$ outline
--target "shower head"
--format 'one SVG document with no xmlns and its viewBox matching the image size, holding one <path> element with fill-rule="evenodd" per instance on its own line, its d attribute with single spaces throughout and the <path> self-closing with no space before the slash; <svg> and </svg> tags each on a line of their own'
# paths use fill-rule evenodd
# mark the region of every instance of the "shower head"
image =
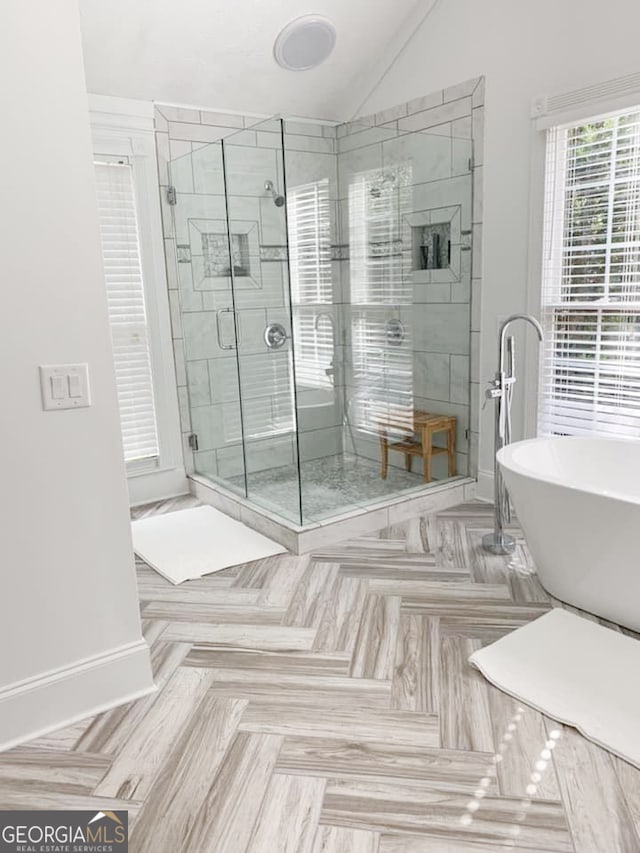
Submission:
<svg viewBox="0 0 640 853">
<path fill-rule="evenodd" d="M 282 207 L 285 203 L 285 199 L 284 196 L 278 194 L 275 189 L 273 182 L 270 180 L 266 180 L 264 184 L 264 188 L 267 193 L 271 194 L 275 205 L 278 207 Z"/>
</svg>

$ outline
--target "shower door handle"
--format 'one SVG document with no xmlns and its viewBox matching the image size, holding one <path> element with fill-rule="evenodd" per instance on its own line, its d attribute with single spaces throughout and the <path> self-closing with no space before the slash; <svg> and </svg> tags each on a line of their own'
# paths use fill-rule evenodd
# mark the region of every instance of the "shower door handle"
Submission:
<svg viewBox="0 0 640 853">
<path fill-rule="evenodd" d="M 239 330 L 234 309 L 230 308 L 218 310 L 216 314 L 216 320 L 218 343 L 220 348 L 226 350 L 236 349 L 239 342 Z M 221 314 L 231 314 L 233 323 L 234 335 L 234 343 L 227 344 L 223 343 L 224 337 L 221 324 Z"/>
</svg>

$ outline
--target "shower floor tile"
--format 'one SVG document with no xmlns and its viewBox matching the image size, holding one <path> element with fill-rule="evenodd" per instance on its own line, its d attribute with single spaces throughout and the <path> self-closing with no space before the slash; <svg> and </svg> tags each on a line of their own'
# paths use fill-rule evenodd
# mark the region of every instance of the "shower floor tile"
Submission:
<svg viewBox="0 0 640 853">
<path fill-rule="evenodd" d="M 340 454 L 304 462 L 301 466 L 301 486 L 304 523 L 316 521 L 396 495 L 405 491 L 418 488 L 424 485 L 422 475 L 390 467 L 386 481 L 381 478 L 379 463 L 349 454 Z M 248 475 L 249 496 L 255 503 L 291 518 L 299 518 L 298 474 L 296 466 L 291 465 L 266 470 Z M 244 477 L 236 477 L 231 480 L 232 485 L 242 486 Z"/>
</svg>

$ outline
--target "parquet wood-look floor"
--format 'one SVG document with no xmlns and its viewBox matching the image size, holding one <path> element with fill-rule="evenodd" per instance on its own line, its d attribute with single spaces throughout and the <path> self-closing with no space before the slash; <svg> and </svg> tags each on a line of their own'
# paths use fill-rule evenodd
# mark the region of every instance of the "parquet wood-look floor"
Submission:
<svg viewBox="0 0 640 853">
<path fill-rule="evenodd" d="M 640 772 L 578 735 L 491 687 L 466 661 L 472 651 L 546 612 L 554 604 L 539 584 L 521 536 L 514 558 L 493 557 L 480 550 L 481 537 L 491 526 L 491 508 L 476 502 L 424 517 L 304 557 L 276 556 L 174 587 L 139 561 L 138 570 L 142 619 L 159 690 L 151 696 L 31 742 L 0 755 L 0 808 L 129 809 L 132 853 L 484 853 L 506 850 L 569 853 L 638 853 L 640 849 Z M 187 498 L 148 508 L 145 512 L 168 512 L 194 502 Z"/>
</svg>

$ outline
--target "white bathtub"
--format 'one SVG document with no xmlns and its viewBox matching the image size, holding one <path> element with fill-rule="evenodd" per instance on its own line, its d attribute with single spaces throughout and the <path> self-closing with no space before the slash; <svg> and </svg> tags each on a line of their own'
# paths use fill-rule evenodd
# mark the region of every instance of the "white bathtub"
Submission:
<svg viewBox="0 0 640 853">
<path fill-rule="evenodd" d="M 574 437 L 536 439 L 515 443 L 500 450 L 497 457 L 517 515 L 536 565 L 541 583 L 555 598 L 640 632 L 640 441 Z"/>
</svg>

